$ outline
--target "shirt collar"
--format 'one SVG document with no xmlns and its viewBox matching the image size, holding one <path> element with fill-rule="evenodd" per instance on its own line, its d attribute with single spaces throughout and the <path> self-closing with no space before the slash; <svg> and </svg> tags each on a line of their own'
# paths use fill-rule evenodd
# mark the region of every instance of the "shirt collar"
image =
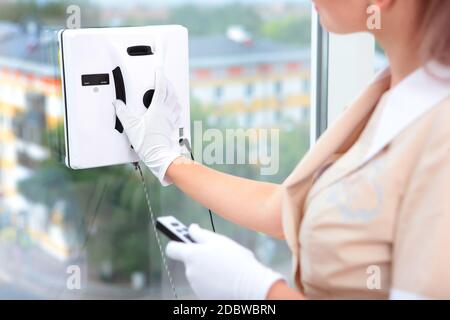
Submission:
<svg viewBox="0 0 450 320">
<path fill-rule="evenodd" d="M 378 153 L 406 128 L 446 98 L 450 96 L 450 67 L 445 66 L 436 62 L 431 62 L 426 65 L 416 70 L 391 90 L 388 96 L 373 139 L 369 150 L 364 158 L 364 162 L 368 161 Z M 388 74 L 388 70 L 384 70 L 376 79 L 378 80 Z"/>
</svg>

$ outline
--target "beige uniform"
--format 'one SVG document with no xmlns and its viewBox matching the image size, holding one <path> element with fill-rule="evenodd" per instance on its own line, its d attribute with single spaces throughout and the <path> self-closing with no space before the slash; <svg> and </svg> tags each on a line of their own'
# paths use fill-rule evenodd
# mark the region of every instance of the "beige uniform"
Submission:
<svg viewBox="0 0 450 320">
<path fill-rule="evenodd" d="M 429 68 L 447 81 L 433 77 L 423 68 L 416 71 L 387 93 L 390 81 L 389 72 L 383 72 L 322 136 L 283 184 L 283 227 L 287 241 L 292 251 L 294 276 L 297 285 L 307 297 L 321 299 L 366 298 L 450 298 L 450 69 L 433 63 Z"/>
</svg>

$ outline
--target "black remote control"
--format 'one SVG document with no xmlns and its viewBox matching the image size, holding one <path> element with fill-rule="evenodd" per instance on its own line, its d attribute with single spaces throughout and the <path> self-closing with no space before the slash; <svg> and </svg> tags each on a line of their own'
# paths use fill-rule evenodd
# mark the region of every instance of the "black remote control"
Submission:
<svg viewBox="0 0 450 320">
<path fill-rule="evenodd" d="M 188 232 L 188 228 L 176 218 L 172 216 L 166 216 L 162 217 L 158 217 L 156 220 L 156 228 L 170 239 L 176 241 L 187 243 L 195 243 L 194 239 L 190 236 Z"/>
</svg>

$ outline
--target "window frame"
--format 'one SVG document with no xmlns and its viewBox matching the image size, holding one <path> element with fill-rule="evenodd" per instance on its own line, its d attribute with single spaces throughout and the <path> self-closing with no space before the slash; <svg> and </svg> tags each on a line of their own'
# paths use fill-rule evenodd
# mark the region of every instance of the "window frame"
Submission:
<svg viewBox="0 0 450 320">
<path fill-rule="evenodd" d="M 320 24 L 318 13 L 313 6 L 312 10 L 311 59 L 311 105 L 310 146 L 313 146 L 322 133 L 333 123 L 346 106 L 351 103 L 373 78 L 375 73 L 375 39 L 370 33 L 359 33 L 347 35 L 338 35 L 327 32 Z"/>
<path fill-rule="evenodd" d="M 311 82 L 310 93 L 311 97 L 310 110 L 310 146 L 314 145 L 316 141 L 326 129 L 328 121 L 328 72 L 329 50 L 329 34 L 320 24 L 318 13 L 313 6 L 312 10 L 311 29 Z"/>
</svg>

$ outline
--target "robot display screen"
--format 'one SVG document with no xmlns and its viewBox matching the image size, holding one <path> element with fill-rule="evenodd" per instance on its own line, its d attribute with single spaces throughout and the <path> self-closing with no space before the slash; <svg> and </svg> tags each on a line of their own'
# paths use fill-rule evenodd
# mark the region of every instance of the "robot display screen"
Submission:
<svg viewBox="0 0 450 320">
<path fill-rule="evenodd" d="M 108 85 L 109 83 L 109 74 L 92 74 L 88 75 L 82 75 L 81 78 L 82 86 L 102 85 Z"/>
</svg>

